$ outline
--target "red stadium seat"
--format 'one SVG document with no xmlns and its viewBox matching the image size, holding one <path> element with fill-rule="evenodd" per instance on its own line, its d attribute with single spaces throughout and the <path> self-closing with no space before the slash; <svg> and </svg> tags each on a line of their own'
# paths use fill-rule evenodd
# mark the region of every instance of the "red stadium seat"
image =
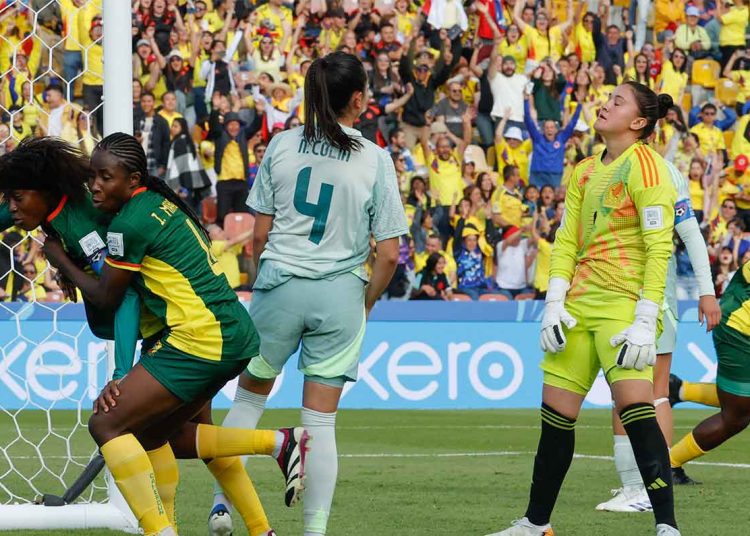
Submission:
<svg viewBox="0 0 750 536">
<path fill-rule="evenodd" d="M 217 216 L 217 202 L 215 197 L 209 197 L 202 200 L 201 205 L 201 218 L 205 224 L 212 224 L 216 222 Z"/>
<path fill-rule="evenodd" d="M 521 293 L 523 294 L 518 294 L 515 298 L 516 301 L 529 300 L 533 300 L 537 297 L 535 293 Z"/>
<path fill-rule="evenodd" d="M 228 213 L 224 219 L 224 229 L 227 239 L 231 239 L 241 234 L 245 233 L 254 229 L 255 218 L 250 213 Z"/>
<path fill-rule="evenodd" d="M 453 293 L 453 296 L 452 301 L 456 302 L 457 301 L 472 301 L 470 297 L 468 295 L 459 293 Z"/>
<path fill-rule="evenodd" d="M 495 294 L 485 294 L 481 296 L 480 295 L 479 301 L 509 301 L 508 297 L 506 295 L 497 293 Z"/>
<path fill-rule="evenodd" d="M 236 291 L 237 296 L 240 301 L 252 301 L 252 292 L 246 291 Z"/>
</svg>

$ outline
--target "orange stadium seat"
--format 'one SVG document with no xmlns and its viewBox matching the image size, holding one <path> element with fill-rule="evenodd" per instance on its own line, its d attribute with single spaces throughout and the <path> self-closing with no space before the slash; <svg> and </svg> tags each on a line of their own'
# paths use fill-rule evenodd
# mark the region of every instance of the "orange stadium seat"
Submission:
<svg viewBox="0 0 750 536">
<path fill-rule="evenodd" d="M 534 293 L 522 293 L 515 296 L 515 300 L 518 301 L 528 300 L 532 300 L 536 298 L 536 294 Z"/>
<path fill-rule="evenodd" d="M 691 74 L 692 82 L 705 88 L 715 88 L 718 80 L 719 80 L 721 67 L 717 61 L 710 59 L 701 59 L 693 62 Z"/>
<path fill-rule="evenodd" d="M 201 205 L 201 217 L 204 223 L 208 224 L 212 224 L 216 222 L 217 216 L 217 201 L 215 197 L 209 197 L 202 200 Z"/>
<path fill-rule="evenodd" d="M 468 295 L 459 293 L 453 293 L 453 296 L 452 301 L 456 302 L 459 301 L 472 301 L 470 297 Z"/>
<path fill-rule="evenodd" d="M 228 239 L 233 238 L 248 231 L 252 231 L 254 228 L 255 219 L 250 213 L 228 213 L 224 219 L 224 230 Z"/>
</svg>

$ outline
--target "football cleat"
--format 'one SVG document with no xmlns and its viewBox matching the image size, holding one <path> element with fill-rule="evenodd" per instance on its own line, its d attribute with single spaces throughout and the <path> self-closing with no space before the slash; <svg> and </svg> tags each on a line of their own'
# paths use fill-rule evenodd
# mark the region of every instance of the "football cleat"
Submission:
<svg viewBox="0 0 750 536">
<path fill-rule="evenodd" d="M 669 402 L 671 407 L 675 406 L 678 403 L 683 402 L 680 398 L 679 393 L 682 385 L 682 381 L 679 377 L 674 374 L 669 374 Z"/>
<path fill-rule="evenodd" d="M 500 532 L 494 533 L 486 536 L 554 536 L 554 532 L 552 528 L 549 524 L 542 526 L 538 526 L 531 523 L 525 516 L 524 518 L 513 521 L 511 527 Z"/>
<path fill-rule="evenodd" d="M 231 515 L 230 513 L 224 504 L 216 504 L 209 515 L 208 526 L 208 536 L 232 536 L 233 530 Z"/>
<path fill-rule="evenodd" d="M 685 472 L 684 467 L 677 467 L 672 469 L 672 479 L 674 485 L 698 485 L 702 483 L 695 480 L 688 476 Z"/>
<path fill-rule="evenodd" d="M 638 486 L 631 486 L 627 487 L 612 490 L 613 497 L 608 501 L 601 503 L 596 506 L 596 511 L 621 512 L 648 512 L 652 511 L 652 506 L 645 488 Z"/>
<path fill-rule="evenodd" d="M 679 530 L 669 525 L 661 523 L 656 525 L 656 536 L 682 536 Z"/>
<path fill-rule="evenodd" d="M 284 435 L 284 440 L 277 461 L 286 479 L 285 500 L 285 504 L 289 507 L 293 506 L 299 499 L 304 488 L 305 468 L 305 462 L 306 456 L 309 446 L 310 437 L 307 431 L 301 427 L 286 428 L 278 430 Z"/>
</svg>

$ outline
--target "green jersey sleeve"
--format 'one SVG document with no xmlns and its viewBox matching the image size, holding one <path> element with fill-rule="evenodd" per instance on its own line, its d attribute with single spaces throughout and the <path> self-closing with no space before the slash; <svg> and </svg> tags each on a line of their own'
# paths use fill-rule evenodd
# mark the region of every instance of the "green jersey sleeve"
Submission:
<svg viewBox="0 0 750 536">
<path fill-rule="evenodd" d="M 129 287 L 115 315 L 114 333 L 115 337 L 115 367 L 112 379 L 120 379 L 126 375 L 132 367 L 139 333 L 140 315 L 140 300 L 138 294 L 133 288 Z"/>
<path fill-rule="evenodd" d="M 672 254 L 675 211 L 677 192 L 669 177 L 669 170 L 661 157 L 654 157 L 652 161 L 656 166 L 656 177 L 662 178 L 654 180 L 654 175 L 648 178 L 635 172 L 628 183 L 629 192 L 640 218 L 640 227 L 646 254 L 642 290 L 642 297 L 658 304 L 663 303 L 668 261 Z"/>
<path fill-rule="evenodd" d="M 383 151 L 378 160 L 378 171 L 373 191 L 373 202 L 370 220 L 370 228 L 376 242 L 408 234 L 408 224 L 398 188 L 398 184 L 394 165 L 391 158 Z"/>
<path fill-rule="evenodd" d="M 0 231 L 3 231 L 13 226 L 14 224 L 9 208 L 9 204 L 6 202 L 2 202 L 0 205 Z"/>
<path fill-rule="evenodd" d="M 113 221 L 107 233 L 107 243 L 108 255 L 105 262 L 116 268 L 134 271 L 140 271 L 142 262 L 145 256 L 149 242 L 148 237 L 149 233 L 144 231 L 143 227 L 147 227 L 149 223 L 147 218 L 143 223 L 142 229 L 136 230 L 120 214 Z"/>
</svg>

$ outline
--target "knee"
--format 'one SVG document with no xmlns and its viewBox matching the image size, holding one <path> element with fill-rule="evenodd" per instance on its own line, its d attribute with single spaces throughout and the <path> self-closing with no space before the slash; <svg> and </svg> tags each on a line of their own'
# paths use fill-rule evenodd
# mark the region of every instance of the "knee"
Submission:
<svg viewBox="0 0 750 536">
<path fill-rule="evenodd" d="M 110 421 L 113 419 L 107 419 L 107 415 L 101 412 L 96 414 L 92 414 L 88 422 L 88 429 L 91 436 L 99 447 L 102 446 L 119 435 L 119 431 L 115 430 Z"/>
<path fill-rule="evenodd" d="M 722 412 L 722 419 L 726 431 L 732 435 L 736 435 L 745 429 L 750 423 L 750 415 L 738 413 L 726 413 Z"/>
</svg>

